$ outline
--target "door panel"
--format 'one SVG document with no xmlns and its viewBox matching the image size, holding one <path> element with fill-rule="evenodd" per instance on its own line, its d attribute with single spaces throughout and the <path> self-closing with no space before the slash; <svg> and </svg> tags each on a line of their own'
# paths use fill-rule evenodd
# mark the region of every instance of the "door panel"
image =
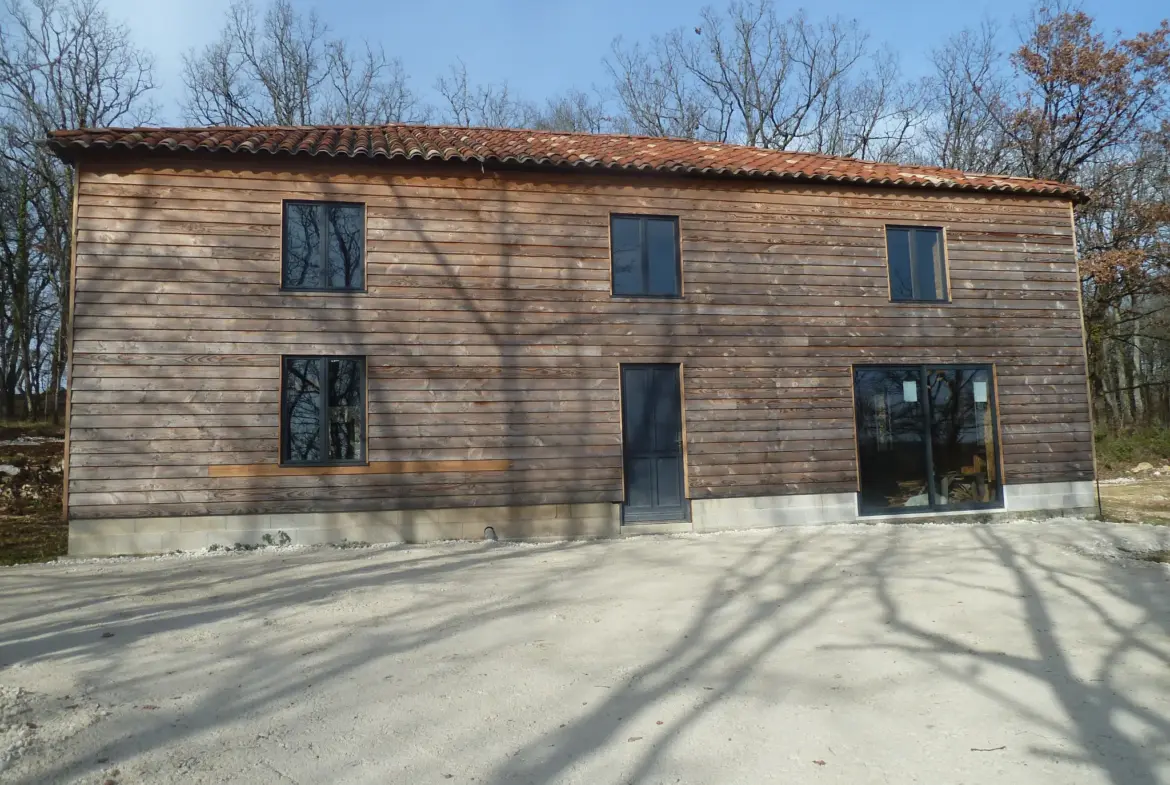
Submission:
<svg viewBox="0 0 1170 785">
<path fill-rule="evenodd" d="M 657 459 L 657 482 L 658 504 L 661 506 L 681 508 L 683 504 L 682 469 L 682 462 L 680 458 L 666 457 Z"/>
<path fill-rule="evenodd" d="M 631 458 L 626 461 L 626 506 L 636 508 L 650 508 L 654 506 L 655 496 L 655 461 L 651 458 Z"/>
<path fill-rule="evenodd" d="M 855 375 L 858 428 L 859 468 L 862 476 L 861 505 L 863 510 L 915 507 L 927 509 L 930 504 L 923 418 L 923 401 L 919 369 L 858 368 Z"/>
<path fill-rule="evenodd" d="M 999 502 L 999 493 L 996 479 L 991 374 L 985 369 L 957 369 L 929 369 L 931 452 L 935 494 L 939 505 L 952 505 L 968 503 L 987 504 Z"/>
<path fill-rule="evenodd" d="M 622 365 L 622 394 L 623 442 L 626 494 L 623 519 L 630 521 L 685 520 L 689 512 L 684 492 L 682 446 L 682 419 L 679 365 Z"/>
</svg>

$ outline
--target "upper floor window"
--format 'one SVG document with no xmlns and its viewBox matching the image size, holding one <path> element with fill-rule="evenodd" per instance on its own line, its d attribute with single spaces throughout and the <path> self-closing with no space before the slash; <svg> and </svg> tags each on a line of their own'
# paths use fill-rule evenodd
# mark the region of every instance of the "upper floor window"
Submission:
<svg viewBox="0 0 1170 785">
<path fill-rule="evenodd" d="M 941 228 L 888 226 L 886 232 L 891 301 L 947 301 L 947 292 L 943 232 Z"/>
<path fill-rule="evenodd" d="M 612 291 L 614 295 L 631 296 L 681 297 L 681 275 L 679 259 L 679 226 L 677 217 L 626 215 L 612 215 L 611 221 Z"/>
<path fill-rule="evenodd" d="M 360 463 L 365 461 L 365 359 L 360 357 L 320 357 L 292 356 L 283 358 L 283 398 L 281 410 L 282 438 L 282 464 L 320 465 L 343 463 Z"/>
<path fill-rule="evenodd" d="M 282 288 L 292 290 L 329 291 L 364 290 L 364 206 L 360 204 L 329 202 L 285 201 L 283 209 L 282 248 Z"/>
</svg>

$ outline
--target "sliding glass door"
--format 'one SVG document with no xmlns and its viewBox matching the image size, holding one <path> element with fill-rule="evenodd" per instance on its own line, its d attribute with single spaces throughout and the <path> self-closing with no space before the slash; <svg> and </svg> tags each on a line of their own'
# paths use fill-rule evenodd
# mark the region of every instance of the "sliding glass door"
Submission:
<svg viewBox="0 0 1170 785">
<path fill-rule="evenodd" d="M 860 511 L 866 514 L 965 509 L 1000 506 L 1001 498 L 991 369 L 985 366 L 857 366 L 854 373 L 860 486 Z"/>
</svg>

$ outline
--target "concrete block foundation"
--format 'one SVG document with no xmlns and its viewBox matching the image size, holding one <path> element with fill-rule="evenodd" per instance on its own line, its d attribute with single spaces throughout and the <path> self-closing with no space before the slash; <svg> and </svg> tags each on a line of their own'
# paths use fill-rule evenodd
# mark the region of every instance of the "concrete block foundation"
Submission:
<svg viewBox="0 0 1170 785">
<path fill-rule="evenodd" d="M 266 534 L 277 540 L 281 531 L 288 535 L 293 544 L 314 545 L 345 541 L 377 543 L 416 543 L 444 540 L 483 540 L 486 527 L 491 527 L 500 540 L 528 540 L 615 537 L 620 534 L 620 506 L 613 503 L 482 508 L 459 508 L 420 510 L 305 513 L 167 518 L 76 520 L 69 524 L 69 555 L 75 556 L 128 555 L 199 549 L 213 545 L 260 544 Z"/>
<path fill-rule="evenodd" d="M 338 512 L 126 519 L 76 520 L 69 524 L 69 555 L 74 556 L 99 556 L 154 553 L 205 548 L 213 545 L 260 544 L 267 533 L 276 540 L 283 531 L 293 544 L 314 545 L 346 541 L 377 543 L 417 543 L 442 540 L 481 540 L 489 526 L 500 540 L 548 540 L 616 537 L 624 534 L 698 532 L 852 522 L 898 522 L 994 520 L 1065 515 L 1095 517 L 1097 510 L 1093 481 L 1007 485 L 1004 489 L 1005 505 L 1000 509 L 944 513 L 931 512 L 875 517 L 858 515 L 856 493 L 839 493 L 693 500 L 691 523 L 621 525 L 621 506 L 613 503 L 389 511 Z"/>
<path fill-rule="evenodd" d="M 925 520 L 988 521 L 1058 516 L 1096 517 L 1098 513 L 1094 483 L 1089 481 L 1005 485 L 1004 490 L 1004 506 L 1000 508 L 964 511 L 907 513 L 893 515 L 859 516 L 856 493 L 798 495 L 701 500 L 692 501 L 693 526 L 695 531 L 708 531 L 757 528 L 775 526 L 854 522 L 921 522 Z"/>
</svg>

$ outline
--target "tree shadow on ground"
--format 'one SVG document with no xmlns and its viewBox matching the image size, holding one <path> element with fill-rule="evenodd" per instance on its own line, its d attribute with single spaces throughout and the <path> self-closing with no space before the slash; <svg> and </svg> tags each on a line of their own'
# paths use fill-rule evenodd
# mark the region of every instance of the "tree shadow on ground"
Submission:
<svg viewBox="0 0 1170 785">
<path fill-rule="evenodd" d="M 885 623 L 902 641 L 877 644 L 880 648 L 913 656 L 945 676 L 1004 706 L 1026 723 L 1039 727 L 1077 751 L 1072 755 L 1054 747 L 1033 747 L 1028 751 L 1036 757 L 1088 764 L 1102 771 L 1114 785 L 1156 785 L 1162 781 L 1155 765 L 1170 763 L 1170 717 L 1142 705 L 1140 695 L 1125 695 L 1114 682 L 1117 668 L 1130 656 L 1148 656 L 1170 670 L 1170 601 L 1164 576 L 1126 561 L 1105 562 L 1100 576 L 1056 566 L 1040 542 L 1011 543 L 993 526 L 977 526 L 966 529 L 974 543 L 973 556 L 991 561 L 1008 580 L 1006 588 L 960 582 L 944 574 L 932 578 L 940 591 L 998 593 L 1011 601 L 1011 610 L 1028 634 L 1022 645 L 1031 651 L 1026 654 L 989 650 L 911 618 L 906 605 L 893 590 L 901 568 L 910 567 L 900 546 L 906 537 L 900 530 L 887 539 L 881 560 L 866 565 L 866 590 L 881 607 Z M 1078 614 L 1115 638 L 1093 672 L 1086 672 L 1082 662 L 1074 662 L 1070 638 L 1063 633 L 1061 616 L 1066 623 L 1069 614 Z M 1058 721 L 1045 715 L 1013 693 L 972 677 L 986 668 L 1000 669 L 1047 688 L 1062 710 Z M 1138 745 L 1124 727 L 1135 721 L 1147 730 L 1146 744 Z M 1136 612 L 1137 618 L 1127 621 L 1118 611 Z M 1116 554 L 1125 539 L 1114 536 Z"/>
<path fill-rule="evenodd" d="M 1100 578 L 1052 566 L 1036 543 L 1014 548 L 992 525 L 954 528 L 957 542 L 932 552 L 906 546 L 919 532 L 897 528 L 871 542 L 860 541 L 845 552 L 822 552 L 814 535 L 791 542 L 779 553 L 748 552 L 719 579 L 688 626 L 656 661 L 649 662 L 586 716 L 550 734 L 539 735 L 495 771 L 490 784 L 552 782 L 606 745 L 617 743 L 623 721 L 697 679 L 714 686 L 641 757 L 624 782 L 654 782 L 655 767 L 680 737 L 717 703 L 755 676 L 758 665 L 847 602 L 872 601 L 897 642 L 871 641 L 862 648 L 901 651 L 916 657 L 947 679 L 957 682 L 1004 706 L 1023 723 L 1038 726 L 1076 750 L 1075 755 L 1033 746 L 1031 756 L 1084 763 L 1101 771 L 1114 785 L 1158 785 L 1158 766 L 1170 766 L 1170 718 L 1140 703 L 1141 696 L 1126 696 L 1114 682 L 1116 670 L 1128 656 L 1145 655 L 1170 671 L 1170 602 L 1164 575 L 1123 562 L 1107 562 Z M 927 576 L 936 590 L 960 597 L 984 593 L 1009 604 L 1031 634 L 1032 656 L 984 650 L 940 629 L 908 618 L 906 595 L 891 588 L 924 561 L 933 565 L 968 560 L 991 561 L 1007 587 L 945 571 Z M 1062 604 L 1061 614 L 1084 613 L 1116 639 L 1090 679 L 1078 672 L 1050 605 Z M 1009 693 L 971 679 L 983 667 L 1012 671 L 1052 691 L 1063 713 L 1057 723 Z M 735 667 L 718 675 L 704 675 L 708 665 L 737 650 Z M 734 624 L 710 635 L 725 610 L 743 602 Z M 1126 734 L 1132 722 L 1143 725 L 1147 734 L 1142 745 Z M 795 580 L 793 564 L 811 559 L 816 564 Z M 1136 611 L 1135 621 L 1121 618 Z"/>
<path fill-rule="evenodd" d="M 341 552 L 300 553 L 284 558 L 271 554 L 245 556 L 246 568 L 203 584 L 202 576 L 214 576 L 217 563 L 235 556 L 213 557 L 175 577 L 162 564 L 142 586 L 141 575 L 129 608 L 114 608 L 126 598 L 106 592 L 107 587 L 125 587 L 130 579 L 115 573 L 86 580 L 90 604 L 69 601 L 42 605 L 41 618 L 27 618 L 9 628 L 0 647 L 0 667 L 58 661 L 71 663 L 102 662 L 86 674 L 85 682 L 100 691 L 121 689 L 151 675 L 125 666 L 137 644 L 227 621 L 247 629 L 276 611 L 302 612 L 343 595 L 440 583 L 479 569 L 554 553 L 588 550 L 595 543 L 579 541 L 534 546 L 471 544 L 454 554 L 418 548 L 379 549 L 405 552 L 410 558 L 389 562 L 363 549 Z M 173 747 L 183 739 L 290 702 L 311 685 L 344 679 L 356 667 L 409 650 L 425 648 L 457 629 L 461 634 L 505 617 L 526 614 L 547 601 L 548 586 L 561 577 L 552 574 L 525 585 L 504 603 L 458 603 L 439 594 L 413 604 L 411 615 L 430 619 L 405 636 L 387 618 L 384 630 L 365 625 L 365 646 L 345 654 L 335 644 L 356 631 L 345 631 L 336 639 L 305 647 L 293 631 L 256 647 L 244 631 L 200 661 L 175 661 L 176 671 L 218 670 L 219 686 L 184 714 L 182 728 L 163 724 L 137 731 L 133 738 L 118 739 L 85 756 L 91 760 L 116 759 L 128 752 Z M 79 758 L 62 757 L 27 782 L 54 781 L 82 773 L 91 765 Z M 581 575 L 599 566 L 600 551 L 574 562 Z M 313 555 L 327 561 L 330 569 L 320 570 Z M 278 652 L 286 644 L 295 651 Z"/>
<path fill-rule="evenodd" d="M 214 676 L 196 701 L 169 724 L 148 715 L 108 731 L 100 744 L 58 757 L 26 782 L 60 780 L 89 771 L 96 759 L 124 760 L 205 742 L 207 734 L 271 722 L 290 722 L 289 707 L 310 689 L 333 690 L 358 677 L 376 704 L 380 684 L 367 682 L 372 671 L 409 679 L 400 669 L 407 654 L 437 657 L 459 635 L 459 657 L 484 662 L 507 660 L 530 641 L 517 639 L 529 624 L 588 600 L 580 595 L 614 582 L 613 563 L 637 554 L 636 568 L 648 575 L 690 569 L 687 612 L 669 621 L 638 617 L 655 637 L 654 653 L 621 674 L 597 699 L 562 723 L 538 722 L 521 732 L 511 753 L 482 760 L 480 783 L 555 782 L 588 765 L 597 752 L 620 744 L 627 756 L 623 782 L 651 783 L 682 754 L 696 733 L 705 733 L 725 700 L 746 695 L 783 704 L 790 689 L 832 690 L 799 657 L 837 652 L 891 653 L 909 659 L 974 702 L 991 703 L 1012 718 L 1011 725 L 1052 741 L 1015 750 L 1035 759 L 1088 765 L 1113 784 L 1155 785 L 1170 763 L 1170 720 L 1152 705 L 1165 697 L 1166 683 L 1151 685 L 1151 695 L 1128 693 L 1121 673 L 1139 656 L 1170 670 L 1170 604 L 1163 567 L 1053 556 L 1067 542 L 989 526 L 854 528 L 828 536 L 813 528 L 682 541 L 580 542 L 525 546 L 478 545 L 235 556 L 169 565 L 161 561 L 136 576 L 115 566 L 90 575 L 45 574 L 42 579 L 77 580 L 86 607 L 68 590 L 43 599 L 41 616 L 5 623 L 0 663 L 52 664 L 85 672 L 85 682 L 109 691 L 133 690 L 138 682 L 165 683 L 165 674 L 136 666 L 133 659 L 171 634 L 229 631 L 223 642 L 184 653 L 166 667 Z M 1010 625 L 1023 633 L 1017 647 L 1004 650 L 984 645 L 959 624 L 923 613 L 921 598 L 929 592 L 933 610 L 979 606 L 978 625 Z M 631 718 L 652 716 L 683 691 L 693 698 L 640 747 L 625 744 Z M 372 594 L 409 600 L 396 611 L 367 614 L 352 624 L 342 611 Z M 324 635 L 282 622 L 317 606 L 335 615 Z M 239 775 L 258 782 L 281 776 L 280 761 L 255 754 L 256 770 Z M 427 731 L 400 717 L 386 743 L 396 747 Z M 1023 686 L 1049 693 L 1054 700 L 1045 709 L 1028 702 Z M 472 757 L 483 740 L 457 737 L 451 743 Z M 569 635 L 565 645 L 582 644 L 591 633 L 583 628 Z M 502 586 L 498 594 L 480 598 L 476 586 Z M 992 671 L 1010 675 L 1006 682 L 981 677 Z M 291 722 L 318 722 L 293 711 Z M 239 747 L 259 743 L 243 734 Z M 857 625 L 841 633 L 841 618 Z M 510 674 L 518 689 L 526 675 Z M 262 639 L 256 632 L 276 619 Z M 1081 641 L 1086 628 L 1098 639 Z"/>
</svg>

